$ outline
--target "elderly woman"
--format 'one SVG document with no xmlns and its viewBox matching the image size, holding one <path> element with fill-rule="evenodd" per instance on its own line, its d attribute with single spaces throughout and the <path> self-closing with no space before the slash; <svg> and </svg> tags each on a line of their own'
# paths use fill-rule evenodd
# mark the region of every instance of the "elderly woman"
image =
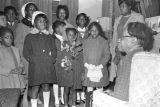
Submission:
<svg viewBox="0 0 160 107">
<path fill-rule="evenodd" d="M 128 29 L 124 30 L 124 35 L 120 40 L 118 44 L 118 47 L 121 52 L 125 52 L 126 54 L 121 60 L 120 64 L 119 62 L 119 67 L 117 75 L 116 83 L 115 84 L 114 91 L 110 93 L 107 93 L 112 96 L 106 96 L 106 100 L 108 104 L 111 107 L 125 107 L 126 102 L 129 102 L 129 91 L 130 81 L 131 69 L 131 65 L 132 59 L 135 54 L 139 52 L 148 51 L 149 51 L 152 49 L 154 40 L 153 38 L 153 34 L 152 30 L 145 25 L 145 24 L 137 22 L 132 22 L 130 23 L 129 23 L 127 28 Z"/>
<path fill-rule="evenodd" d="M 123 54 L 121 55 L 118 50 L 117 47 L 118 46 L 117 41 L 121 38 L 122 38 L 124 30 L 128 24 L 128 23 L 133 22 L 139 22 L 144 23 L 144 18 L 141 14 L 137 13 L 134 11 L 133 11 L 135 6 L 133 5 L 135 4 L 134 0 L 118 0 L 119 5 L 121 13 L 121 15 L 117 18 L 116 19 L 114 25 L 113 39 L 112 40 L 110 46 L 111 44 L 111 51 L 112 57 L 111 68 L 110 77 L 110 81 L 112 81 L 116 75 L 118 61 L 114 62 L 114 59 L 119 59 L 121 58 L 116 56 L 123 56 Z"/>
</svg>

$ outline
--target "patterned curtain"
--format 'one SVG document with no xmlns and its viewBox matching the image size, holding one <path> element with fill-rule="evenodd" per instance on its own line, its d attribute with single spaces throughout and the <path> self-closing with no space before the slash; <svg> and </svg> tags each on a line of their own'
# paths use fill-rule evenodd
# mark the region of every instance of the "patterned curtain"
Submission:
<svg viewBox="0 0 160 107">
<path fill-rule="evenodd" d="M 24 4 L 28 2 L 32 2 L 37 3 L 35 4 L 39 7 L 40 11 L 42 11 L 47 14 L 48 17 L 51 23 L 53 22 L 51 22 L 52 20 L 52 1 L 54 0 L 18 0 L 19 8 L 20 10 L 21 8 Z"/>
<path fill-rule="evenodd" d="M 78 5 L 79 1 L 78 3 L 79 0 L 60 0 L 60 4 L 67 5 L 69 9 L 70 13 L 68 21 L 69 21 L 69 23 L 73 24 L 71 25 L 76 25 L 76 22 L 75 24 L 76 20 L 75 22 L 76 18 L 76 17 L 78 13 L 78 9 L 79 9 Z"/>
</svg>

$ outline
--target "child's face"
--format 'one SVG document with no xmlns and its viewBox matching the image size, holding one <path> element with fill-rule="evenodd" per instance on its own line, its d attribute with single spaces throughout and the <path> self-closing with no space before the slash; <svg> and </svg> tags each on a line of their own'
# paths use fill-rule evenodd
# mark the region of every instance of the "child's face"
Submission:
<svg viewBox="0 0 160 107">
<path fill-rule="evenodd" d="M 36 28 L 41 31 L 46 29 L 47 25 L 47 23 L 45 19 L 41 17 L 37 19 L 36 24 Z"/>
<path fill-rule="evenodd" d="M 62 35 L 64 31 L 64 27 L 65 26 L 62 25 L 58 26 L 55 30 L 57 31 L 54 31 L 58 34 Z"/>
<path fill-rule="evenodd" d="M 85 27 L 86 21 L 85 17 L 82 15 L 81 15 L 78 20 L 78 23 L 80 27 Z"/>
<path fill-rule="evenodd" d="M 9 32 L 6 32 L 2 38 L 2 45 L 7 46 L 5 47 L 10 47 L 12 44 L 13 39 L 13 35 Z"/>
<path fill-rule="evenodd" d="M 36 11 L 36 7 L 33 5 L 29 5 L 27 9 L 26 15 L 27 14 L 29 18 L 31 18 L 33 13 Z"/>
<path fill-rule="evenodd" d="M 4 16 L 0 16 L 0 26 L 6 26 L 6 17 Z"/>
<path fill-rule="evenodd" d="M 93 38 L 97 38 L 99 34 L 99 32 L 96 26 L 92 26 L 92 28 L 90 30 L 91 35 Z"/>
<path fill-rule="evenodd" d="M 73 31 L 69 31 L 67 34 L 68 41 L 73 45 L 75 45 L 72 43 L 74 43 L 76 39 L 76 35 Z"/>
<path fill-rule="evenodd" d="M 66 14 L 65 10 L 63 9 L 61 9 L 60 8 L 59 13 L 58 15 L 60 20 L 65 20 Z"/>
<path fill-rule="evenodd" d="M 7 14 L 6 15 L 7 20 L 10 22 L 14 22 L 16 18 L 16 14 L 15 14 L 14 10 L 10 10 L 12 9 L 8 10 Z"/>
</svg>

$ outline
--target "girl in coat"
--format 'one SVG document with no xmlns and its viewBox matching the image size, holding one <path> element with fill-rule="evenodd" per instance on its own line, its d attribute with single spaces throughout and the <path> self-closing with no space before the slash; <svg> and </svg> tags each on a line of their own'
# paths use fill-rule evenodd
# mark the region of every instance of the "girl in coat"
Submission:
<svg viewBox="0 0 160 107">
<path fill-rule="evenodd" d="M 110 58 L 110 51 L 108 41 L 104 38 L 104 34 L 102 29 L 98 22 L 92 22 L 89 26 L 88 28 L 89 36 L 85 41 L 84 39 L 83 46 L 83 54 L 84 60 L 85 72 L 83 80 L 83 86 L 87 87 L 86 102 L 86 107 L 89 107 L 90 101 L 90 96 L 94 88 L 102 88 L 108 85 L 109 83 L 108 72 L 107 68 L 107 64 Z"/>
<path fill-rule="evenodd" d="M 12 45 L 13 37 L 13 33 L 11 29 L 5 27 L 1 27 L 0 30 L 0 44 L 1 42 L 0 49 L 0 89 L 11 88 L 16 88 L 21 89 L 25 88 L 25 86 L 24 81 L 22 77 L 23 71 L 23 65 L 21 61 L 18 48 L 13 47 Z"/>
<path fill-rule="evenodd" d="M 83 39 L 86 39 L 87 38 L 87 34 L 86 33 L 87 27 L 90 22 L 90 20 L 88 16 L 84 13 L 81 13 L 77 15 L 76 19 L 77 29 L 79 33 L 78 38 L 82 43 Z M 77 93 L 77 103 L 80 103 L 82 99 L 83 103 L 84 102 L 85 98 L 85 89 L 83 86 L 83 90 Z"/>
<path fill-rule="evenodd" d="M 69 103 L 69 97 L 71 95 L 73 95 L 71 100 L 70 98 L 70 101 L 72 101 L 72 104 L 69 105 L 75 106 L 76 94 L 76 89 L 82 89 L 81 78 L 82 73 L 78 71 L 80 70 L 78 69 L 82 69 L 83 67 L 82 54 L 80 54 L 82 51 L 82 45 L 76 41 L 77 37 L 77 30 L 74 28 L 67 28 L 66 31 L 68 41 L 65 41 L 63 45 L 62 57 L 61 61 L 62 75 L 62 80 L 61 84 L 64 88 L 64 102 L 66 107 L 68 107 Z"/>
<path fill-rule="evenodd" d="M 57 84 L 54 84 L 53 87 L 55 99 L 55 103 L 56 107 L 59 107 L 59 99 L 58 94 L 59 96 L 58 92 L 59 93 L 58 87 L 62 87 L 59 89 L 61 89 L 61 103 L 64 104 L 63 94 L 64 92 L 64 86 L 63 88 L 61 82 L 62 84 L 62 77 L 61 77 L 63 74 L 61 67 L 62 51 L 63 47 L 64 39 L 62 35 L 63 33 L 63 29 L 65 25 L 65 23 L 61 21 L 58 20 L 54 22 L 52 26 L 52 27 L 54 31 L 54 32 L 53 36 L 55 37 L 55 41 L 57 50 L 57 56 L 55 66 L 56 70 Z"/>
<path fill-rule="evenodd" d="M 34 29 L 26 36 L 24 44 L 23 54 L 25 58 L 29 63 L 28 84 L 32 88 L 31 103 L 32 107 L 37 107 L 37 101 L 38 93 L 41 86 L 43 90 L 43 93 L 44 107 L 49 107 L 50 94 L 49 85 L 49 84 L 53 84 L 56 83 L 56 75 L 54 67 L 54 64 L 56 60 L 56 47 L 54 38 L 49 33 L 47 29 L 48 27 L 48 19 L 46 15 L 43 12 L 37 11 L 33 13 L 32 18 L 32 24 L 34 25 Z"/>
</svg>

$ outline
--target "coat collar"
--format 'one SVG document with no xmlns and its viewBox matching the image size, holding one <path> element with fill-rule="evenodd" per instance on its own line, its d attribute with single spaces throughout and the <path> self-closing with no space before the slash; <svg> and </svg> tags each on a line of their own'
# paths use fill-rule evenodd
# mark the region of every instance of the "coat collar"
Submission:
<svg viewBox="0 0 160 107">
<path fill-rule="evenodd" d="M 47 35 L 51 34 L 48 32 L 50 31 L 44 30 L 40 32 L 37 28 L 33 28 L 30 33 L 32 34 L 43 33 Z"/>
</svg>

